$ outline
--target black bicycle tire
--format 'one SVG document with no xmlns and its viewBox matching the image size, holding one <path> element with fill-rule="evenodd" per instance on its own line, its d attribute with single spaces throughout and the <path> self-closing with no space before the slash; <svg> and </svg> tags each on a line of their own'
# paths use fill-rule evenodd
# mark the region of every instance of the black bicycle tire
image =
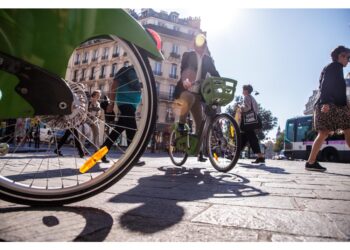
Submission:
<svg viewBox="0 0 350 250">
<path fill-rule="evenodd" d="M 231 115 L 224 113 L 223 113 L 216 116 L 215 117 L 209 128 L 208 134 L 212 134 L 210 132 L 211 129 L 212 131 L 212 124 L 215 124 L 215 120 L 221 118 L 219 117 L 224 117 L 230 120 L 230 123 L 231 121 L 233 125 L 237 135 L 237 146 L 238 150 L 230 164 L 226 167 L 224 168 L 220 168 L 216 165 L 215 160 L 211 154 L 209 152 L 211 151 L 209 150 L 210 142 L 209 144 L 210 136 L 206 137 L 207 141 L 206 143 L 208 155 L 210 161 L 212 165 L 217 171 L 222 172 L 228 172 L 234 168 L 239 158 L 240 152 L 241 142 L 240 131 L 239 127 L 237 123 Z"/>
<path fill-rule="evenodd" d="M 176 162 L 172 156 L 172 153 L 170 151 L 170 145 L 169 147 L 169 151 L 168 149 L 169 156 L 173 164 L 177 166 L 181 166 L 187 161 L 188 155 L 189 154 L 185 153 L 184 157 L 181 162 L 177 163 L 179 162 Z M 173 130 L 171 134 L 169 140 L 170 140 L 170 144 L 171 142 L 172 134 L 176 132 Z"/>
<path fill-rule="evenodd" d="M 157 103 L 155 81 L 150 64 L 149 63 L 147 55 L 143 50 L 138 48 L 130 42 L 123 40 L 129 47 L 132 50 L 140 65 L 147 81 L 147 82 L 143 84 L 148 84 L 150 91 L 148 92 L 149 98 L 149 113 L 147 116 L 146 125 L 140 137 L 141 142 L 136 151 L 131 154 L 129 159 L 125 161 L 125 163 L 112 175 L 107 176 L 103 179 L 83 191 L 79 191 L 69 194 L 70 195 L 65 194 L 52 196 L 48 195 L 33 195 L 26 193 L 22 193 L 3 187 L 0 181 L 0 199 L 10 202 L 34 206 L 55 206 L 67 204 L 83 200 L 93 196 L 107 189 L 116 183 L 129 172 L 144 152 L 147 146 L 152 134 L 154 131 L 156 123 L 157 109 Z"/>
</svg>

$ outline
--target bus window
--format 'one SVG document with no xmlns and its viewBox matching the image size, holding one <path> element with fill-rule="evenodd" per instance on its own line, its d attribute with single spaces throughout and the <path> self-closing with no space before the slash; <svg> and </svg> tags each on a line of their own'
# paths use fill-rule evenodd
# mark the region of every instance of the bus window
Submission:
<svg viewBox="0 0 350 250">
<path fill-rule="evenodd" d="M 286 140 L 290 142 L 294 142 L 294 120 L 290 120 L 292 121 L 288 121 L 286 127 L 286 132 L 285 136 Z"/>
<path fill-rule="evenodd" d="M 298 121 L 297 129 L 297 133 L 296 140 L 297 142 L 301 142 L 305 141 L 312 140 L 312 135 L 309 133 L 312 132 L 312 120 L 310 119 L 306 120 L 302 120 Z"/>
</svg>

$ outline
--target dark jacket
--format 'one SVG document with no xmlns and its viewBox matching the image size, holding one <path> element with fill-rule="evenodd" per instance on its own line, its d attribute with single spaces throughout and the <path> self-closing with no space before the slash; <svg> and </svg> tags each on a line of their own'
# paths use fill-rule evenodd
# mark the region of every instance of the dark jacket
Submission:
<svg viewBox="0 0 350 250">
<path fill-rule="evenodd" d="M 321 74 L 320 79 L 319 92 L 320 90 L 319 96 L 315 104 L 334 104 L 337 106 L 347 106 L 346 89 L 346 85 L 343 73 L 343 65 L 338 62 L 332 62 L 324 68 Z"/>
<path fill-rule="evenodd" d="M 183 71 L 187 69 L 191 69 L 197 72 L 198 67 L 197 56 L 195 51 L 190 51 L 192 52 L 185 52 L 182 57 L 181 68 L 181 76 L 182 76 Z M 201 79 L 205 79 L 205 78 L 208 72 L 211 76 L 215 76 L 219 77 L 220 76 L 215 67 L 213 60 L 210 56 L 206 55 L 204 55 L 202 59 L 202 66 Z M 183 86 L 183 85 L 181 77 L 180 78 L 180 79 L 177 83 L 177 85 L 174 92 L 174 97 L 175 99 L 179 98 L 180 94 L 186 89 Z"/>
</svg>

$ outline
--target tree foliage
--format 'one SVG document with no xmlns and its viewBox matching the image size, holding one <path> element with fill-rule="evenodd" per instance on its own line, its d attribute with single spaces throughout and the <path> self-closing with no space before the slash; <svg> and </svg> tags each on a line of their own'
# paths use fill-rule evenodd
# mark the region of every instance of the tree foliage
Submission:
<svg viewBox="0 0 350 250">
<path fill-rule="evenodd" d="M 276 139 L 276 143 L 274 144 L 273 151 L 276 152 L 280 152 L 284 147 L 284 132 L 281 132 L 277 138 Z"/>
</svg>

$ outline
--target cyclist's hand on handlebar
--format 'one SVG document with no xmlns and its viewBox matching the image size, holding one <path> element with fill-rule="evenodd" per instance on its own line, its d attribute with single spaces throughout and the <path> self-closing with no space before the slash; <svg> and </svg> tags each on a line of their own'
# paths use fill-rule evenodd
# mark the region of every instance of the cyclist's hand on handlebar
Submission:
<svg viewBox="0 0 350 250">
<path fill-rule="evenodd" d="M 192 84 L 187 77 L 183 82 L 183 85 L 185 89 L 189 89 L 192 85 Z"/>
</svg>

